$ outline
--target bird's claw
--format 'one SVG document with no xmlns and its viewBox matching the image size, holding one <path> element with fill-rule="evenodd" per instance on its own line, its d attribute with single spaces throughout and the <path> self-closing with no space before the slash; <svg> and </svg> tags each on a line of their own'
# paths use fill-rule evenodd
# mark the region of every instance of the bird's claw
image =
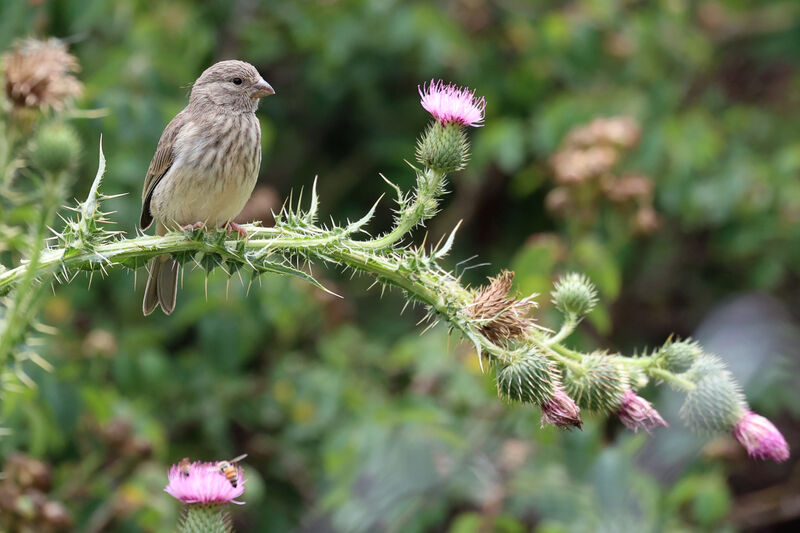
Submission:
<svg viewBox="0 0 800 533">
<path fill-rule="evenodd" d="M 234 222 L 229 222 L 226 226 L 226 230 L 229 234 L 233 231 L 237 232 L 242 238 L 247 238 L 248 234 L 244 227 Z"/>
<path fill-rule="evenodd" d="M 187 231 L 191 231 L 203 228 L 206 224 L 203 222 L 199 221 L 193 224 L 189 224 L 182 226 L 181 225 L 181 230 Z"/>
</svg>

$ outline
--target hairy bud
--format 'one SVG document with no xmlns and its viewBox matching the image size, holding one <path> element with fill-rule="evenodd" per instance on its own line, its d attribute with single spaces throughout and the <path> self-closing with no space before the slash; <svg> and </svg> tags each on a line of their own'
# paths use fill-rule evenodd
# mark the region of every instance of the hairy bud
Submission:
<svg viewBox="0 0 800 533">
<path fill-rule="evenodd" d="M 635 432 L 639 429 L 643 429 L 649 433 L 653 429 L 660 426 L 668 426 L 658 412 L 653 408 L 652 404 L 629 389 L 626 391 L 621 404 L 616 413 L 622 423 L 629 429 Z"/>
<path fill-rule="evenodd" d="M 708 354 L 701 354 L 687 372 L 689 379 L 695 384 L 695 388 L 688 392 L 680 413 L 689 426 L 695 429 L 701 429 L 713 431 L 726 431 L 733 427 L 744 414 L 744 399 L 735 380 L 722 361 L 718 357 Z"/>
<path fill-rule="evenodd" d="M 771 459 L 777 462 L 782 462 L 788 459 L 790 454 L 789 447 L 783 436 L 769 420 L 751 411 L 746 411 L 734 427 L 733 432 L 736 439 L 744 446 L 751 457 L 762 459 Z"/>
<path fill-rule="evenodd" d="M 549 359 L 537 354 L 526 354 L 516 359 L 505 367 L 498 369 L 496 381 L 499 395 L 510 400 L 526 403 L 543 404 L 552 399 L 555 392 L 555 381 L 556 371 Z"/>
<path fill-rule="evenodd" d="M 575 427 L 582 429 L 582 421 L 580 417 L 580 410 L 578 406 L 564 391 L 559 389 L 555 393 L 552 399 L 546 402 L 541 405 L 542 413 L 541 422 L 542 428 L 546 424 L 554 425 L 563 429 L 571 429 Z"/>
<path fill-rule="evenodd" d="M 444 125 L 437 121 L 433 121 L 419 140 L 417 144 L 416 156 L 418 161 L 422 164 L 441 173 L 448 174 L 463 169 L 469 158 L 469 143 L 463 126 L 456 122 L 452 122 Z"/>
<path fill-rule="evenodd" d="M 616 410 L 621 406 L 625 393 L 629 388 L 628 377 L 624 370 L 609 357 L 603 354 L 596 353 L 585 356 L 582 362 L 583 372 L 579 373 L 567 367 L 563 379 L 565 390 L 577 403 L 581 408 L 599 412 L 611 412 Z"/>
<path fill-rule="evenodd" d="M 558 280 L 551 294 L 553 302 L 558 309 L 565 314 L 580 317 L 586 315 L 593 309 L 597 302 L 597 292 L 595 287 L 587 277 L 581 274 L 575 273 L 569 273 Z"/>
<path fill-rule="evenodd" d="M 690 340 L 682 340 L 674 341 L 670 340 L 656 353 L 655 358 L 656 362 L 660 367 L 677 374 L 686 372 L 703 352 L 698 343 Z"/>
<path fill-rule="evenodd" d="M 81 148 L 81 141 L 73 129 L 61 123 L 51 123 L 41 128 L 35 137 L 31 146 L 30 157 L 31 161 L 36 167 L 45 172 L 56 173 L 73 168 L 77 163 Z"/>
</svg>

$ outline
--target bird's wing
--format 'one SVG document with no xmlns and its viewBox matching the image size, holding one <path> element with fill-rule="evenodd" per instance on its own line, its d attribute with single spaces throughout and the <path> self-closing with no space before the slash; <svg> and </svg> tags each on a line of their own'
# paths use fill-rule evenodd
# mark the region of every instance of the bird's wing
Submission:
<svg viewBox="0 0 800 533">
<path fill-rule="evenodd" d="M 143 186 L 142 197 L 142 208 L 140 222 L 141 229 L 147 229 L 153 221 L 153 217 L 150 211 L 150 204 L 153 192 L 156 186 L 171 168 L 175 158 L 174 147 L 177 136 L 187 122 L 188 115 L 185 109 L 173 118 L 164 131 L 160 139 L 154 156 L 149 166 Z"/>
</svg>

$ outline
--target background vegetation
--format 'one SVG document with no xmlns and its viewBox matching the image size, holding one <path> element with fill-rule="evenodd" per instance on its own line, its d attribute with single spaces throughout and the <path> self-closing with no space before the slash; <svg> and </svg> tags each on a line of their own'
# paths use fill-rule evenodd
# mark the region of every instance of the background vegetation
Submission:
<svg viewBox="0 0 800 533">
<path fill-rule="evenodd" d="M 103 110 L 102 117 L 70 119 L 85 146 L 70 196 L 84 197 L 96 169 L 96 147 L 101 132 L 108 162 L 105 192 L 129 194 L 111 202 L 119 229 L 134 234 L 144 174 L 163 126 L 186 104 L 187 85 L 215 60 L 236 57 L 252 62 L 278 92 L 261 105 L 264 157 L 259 184 L 246 216 L 269 222 L 269 210 L 318 176 L 323 214 L 342 220 L 362 215 L 386 188 L 379 172 L 407 187 L 403 158 L 412 159 L 415 138 L 429 119 L 418 105 L 417 83 L 439 77 L 476 88 L 488 100 L 486 127 L 471 132 L 474 157 L 466 170 L 455 176 L 443 211 L 429 229 L 433 241 L 464 219 L 451 262 L 474 257 L 457 268 L 475 285 L 509 265 L 522 292 L 547 292 L 554 277 L 568 269 L 584 270 L 598 285 L 602 302 L 572 342 L 621 350 L 659 346 L 669 334 L 693 335 L 728 362 L 755 409 L 770 417 L 795 447 L 800 443 L 797 310 L 800 283 L 800 6 L 795 1 L 514 1 L 184 1 L 20 0 L 0 4 L 0 50 L 24 36 L 61 37 L 81 62 L 84 90 L 78 108 Z M 247 505 L 234 511 L 238 531 L 583 531 L 788 530 L 800 524 L 796 463 L 753 463 L 729 438 L 692 435 L 677 424 L 650 437 L 627 433 L 616 421 L 589 418 L 581 433 L 539 428 L 538 412 L 498 401 L 491 375 L 482 375 L 470 346 L 450 340 L 442 327 L 419 336 L 419 312 L 409 309 L 398 319 L 403 300 L 333 271 L 317 272 L 344 300 L 282 277 L 265 277 L 250 289 L 212 276 L 206 288 L 203 272 L 187 273 L 174 316 L 140 316 L 144 276 L 119 270 L 104 279 L 80 277 L 46 297 L 40 320 L 55 329 L 39 351 L 55 368 L 50 372 L 29 369 L 39 388 L 4 392 L 1 408 L 7 434 L 0 441 L 7 477 L 0 490 L 24 497 L 10 482 L 21 471 L 68 512 L 73 529 L 85 531 L 163 531 L 174 526 L 179 505 L 162 492 L 167 466 L 185 456 L 211 460 L 246 453 Z M 577 179 L 568 133 L 596 118 L 622 116 L 639 133 L 592 177 Z M 677 422 L 675 397 L 649 395 L 666 419 Z M 3 234 L 3 260 L 16 258 L 13 234 Z M 385 208 L 372 227 L 374 234 L 389 228 L 392 214 Z M 554 326 L 546 295 L 539 298 L 542 324 Z M 27 531 L 45 531 L 48 525 L 38 520 Z"/>
</svg>

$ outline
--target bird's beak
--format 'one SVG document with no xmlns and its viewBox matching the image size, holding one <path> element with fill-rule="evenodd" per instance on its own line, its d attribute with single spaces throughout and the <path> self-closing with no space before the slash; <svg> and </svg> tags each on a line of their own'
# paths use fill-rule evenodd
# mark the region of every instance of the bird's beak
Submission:
<svg viewBox="0 0 800 533">
<path fill-rule="evenodd" d="M 262 77 L 257 83 L 253 86 L 252 91 L 250 96 L 254 98 L 260 98 L 275 94 L 275 91 L 270 84 L 266 82 Z"/>
</svg>

